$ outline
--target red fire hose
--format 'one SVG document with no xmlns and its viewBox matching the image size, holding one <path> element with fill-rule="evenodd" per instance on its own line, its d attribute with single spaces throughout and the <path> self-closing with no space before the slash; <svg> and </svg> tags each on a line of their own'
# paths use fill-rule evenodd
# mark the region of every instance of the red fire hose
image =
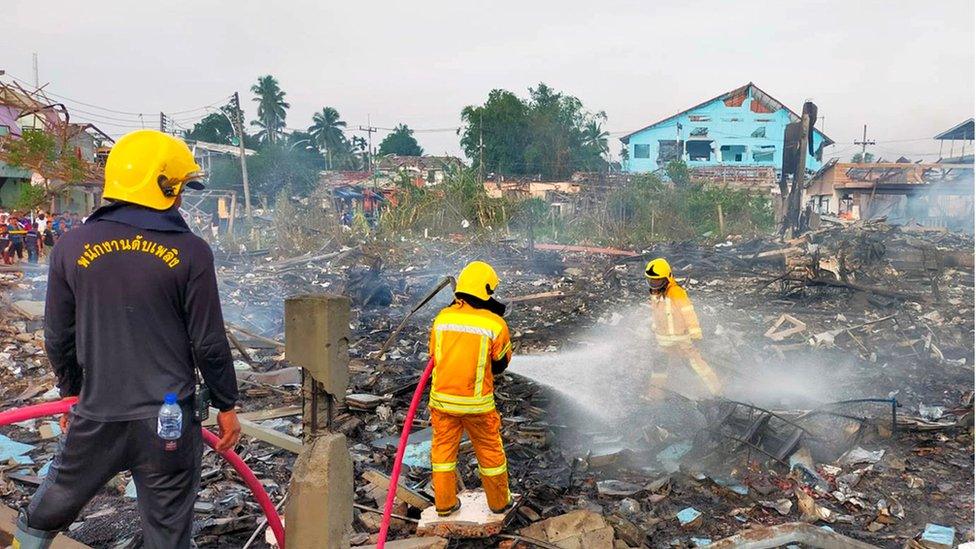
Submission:
<svg viewBox="0 0 976 549">
<path fill-rule="evenodd" d="M 420 378 L 407 413 L 396 454 L 383 513 L 377 545 L 377 549 L 383 549 L 385 544 L 391 519 L 392 510 L 396 493 L 404 455 L 413 420 L 425 387 L 434 367 L 434 359 L 431 358 L 428 363 Z"/>
<path fill-rule="evenodd" d="M 280 548 L 285 549 L 285 533 L 278 514 L 267 493 L 252 471 L 234 451 L 231 449 L 223 452 L 217 452 L 229 462 L 235 470 L 242 478 L 263 511 Z M 0 426 L 43 417 L 67 413 L 72 405 L 78 400 L 74 397 L 58 401 L 29 406 L 6 411 L 0 413 Z M 214 449 L 219 441 L 218 437 L 206 429 L 202 429 L 203 440 Z"/>
</svg>

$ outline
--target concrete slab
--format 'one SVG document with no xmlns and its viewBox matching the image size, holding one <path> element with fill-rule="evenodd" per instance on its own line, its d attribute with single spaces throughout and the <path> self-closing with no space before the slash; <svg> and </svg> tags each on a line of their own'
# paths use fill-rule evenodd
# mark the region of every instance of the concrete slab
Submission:
<svg viewBox="0 0 976 549">
<path fill-rule="evenodd" d="M 536 539 L 550 543 L 564 549 L 614 549 L 614 530 L 600 514 L 586 510 L 576 510 L 568 513 L 538 522 L 520 530 L 520 534 L 526 537 Z"/>
<path fill-rule="evenodd" d="M 432 536 L 426 536 L 389 541 L 384 545 L 388 549 L 446 549 L 448 545 L 448 540 L 442 537 Z M 359 546 L 363 549 L 374 549 L 378 546 L 374 544 L 366 546 Z"/>
<path fill-rule="evenodd" d="M 238 372 L 237 377 L 243 379 L 277 386 L 294 385 L 299 385 L 301 382 L 301 368 L 297 367 L 286 367 L 280 369 L 267 372 Z"/>
<path fill-rule="evenodd" d="M 14 302 L 12 305 L 14 310 L 27 319 L 32 321 L 41 319 L 44 315 L 45 303 L 44 301 L 38 301 L 20 300 Z"/>
<path fill-rule="evenodd" d="M 7 547 L 13 544 L 13 535 L 16 530 L 16 523 L 18 515 L 17 511 L 6 506 L 0 505 L 0 547 Z M 68 538 L 62 534 L 57 536 L 54 540 L 52 545 L 52 549 L 87 549 L 89 546 L 80 543 Z"/>
<path fill-rule="evenodd" d="M 447 517 L 439 517 L 436 512 L 436 508 L 432 506 L 422 511 L 420 521 L 417 528 L 417 536 L 439 536 L 447 538 L 483 538 L 492 536 L 501 532 L 507 515 L 493 513 L 488 506 L 484 491 L 480 489 L 463 491 L 457 495 L 462 504 L 460 510 Z"/>
</svg>

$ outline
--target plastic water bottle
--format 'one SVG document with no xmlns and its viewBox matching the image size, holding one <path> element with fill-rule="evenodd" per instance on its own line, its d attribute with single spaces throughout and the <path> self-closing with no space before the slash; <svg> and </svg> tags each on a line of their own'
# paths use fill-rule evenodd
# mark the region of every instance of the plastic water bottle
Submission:
<svg viewBox="0 0 976 549">
<path fill-rule="evenodd" d="M 164 398 L 164 403 L 161 407 L 158 415 L 157 430 L 159 437 L 165 440 L 175 440 L 180 438 L 182 429 L 182 410 L 177 401 L 177 395 L 174 393 L 167 393 Z"/>
</svg>

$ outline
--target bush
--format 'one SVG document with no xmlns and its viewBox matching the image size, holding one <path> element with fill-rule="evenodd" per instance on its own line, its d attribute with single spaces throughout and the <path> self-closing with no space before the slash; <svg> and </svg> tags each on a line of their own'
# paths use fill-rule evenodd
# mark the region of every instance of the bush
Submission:
<svg viewBox="0 0 976 549">
<path fill-rule="evenodd" d="M 767 231 L 773 227 L 773 211 L 769 197 L 738 189 L 722 188 L 691 183 L 681 186 L 665 183 L 655 175 L 641 175 L 633 178 L 629 184 L 609 192 L 603 205 L 585 212 L 569 225 L 565 238 L 572 241 L 586 241 L 594 243 L 640 247 L 653 240 L 686 240 L 719 235 L 718 209 L 721 205 L 726 234 L 751 234 Z"/>
<path fill-rule="evenodd" d="M 310 200 L 307 205 L 292 199 L 283 191 L 277 196 L 273 214 L 274 240 L 278 254 L 287 257 L 318 251 L 330 244 L 334 245 L 340 242 L 344 236 L 334 212 L 330 209 L 324 209 Z"/>
<path fill-rule="evenodd" d="M 461 232 L 490 230 L 511 231 L 526 237 L 531 232 L 535 240 L 637 247 L 641 247 L 654 240 L 683 240 L 725 236 L 719 234 L 718 210 L 721 205 L 725 234 L 756 234 L 773 228 L 773 211 L 769 197 L 744 190 L 700 185 L 693 182 L 678 186 L 653 175 L 637 175 L 626 185 L 609 191 L 598 204 L 567 218 L 553 215 L 548 202 L 538 199 L 490 198 L 472 170 L 461 170 L 449 175 L 442 184 L 430 187 L 416 187 L 406 177 L 400 182 L 396 205 L 385 210 L 380 217 L 378 232 L 381 236 L 393 237 L 411 233 L 438 236 Z M 468 230 L 462 226 L 465 220 L 470 224 Z"/>
<path fill-rule="evenodd" d="M 31 211 L 38 207 L 42 206 L 48 199 L 48 194 L 45 188 L 28 183 L 21 186 L 18 197 L 15 204 L 14 209 L 22 211 Z"/>
<path fill-rule="evenodd" d="M 396 204 L 382 212 L 377 232 L 384 236 L 397 235 L 406 232 L 420 233 L 426 229 L 429 235 L 445 235 L 466 230 L 465 223 L 474 230 L 507 228 L 509 220 L 516 210 L 511 200 L 489 197 L 474 171 L 469 169 L 460 169 L 447 175 L 443 183 L 428 187 L 418 187 L 405 175 L 398 184 L 399 193 L 396 198 Z"/>
</svg>

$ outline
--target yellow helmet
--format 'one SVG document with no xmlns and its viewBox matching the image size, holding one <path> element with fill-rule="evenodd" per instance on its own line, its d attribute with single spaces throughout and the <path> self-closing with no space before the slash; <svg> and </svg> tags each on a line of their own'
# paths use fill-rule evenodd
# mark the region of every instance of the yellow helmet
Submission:
<svg viewBox="0 0 976 549">
<path fill-rule="evenodd" d="M 455 294 L 460 293 L 467 294 L 484 301 L 488 301 L 500 282 L 495 270 L 487 263 L 480 261 L 474 261 L 466 265 L 459 275 L 456 283 Z"/>
<path fill-rule="evenodd" d="M 187 145 L 180 139 L 155 130 L 144 129 L 128 133 L 117 141 L 108 155 L 105 170 L 105 183 L 103 198 L 112 199 L 135 204 L 158 210 L 165 210 L 171 208 L 184 187 L 203 189 L 201 181 L 204 176 Z"/>
<path fill-rule="evenodd" d="M 668 262 L 663 258 L 656 258 L 647 263 L 645 270 L 645 277 L 652 280 L 661 279 L 670 279 L 672 275 L 672 271 Z"/>
</svg>

